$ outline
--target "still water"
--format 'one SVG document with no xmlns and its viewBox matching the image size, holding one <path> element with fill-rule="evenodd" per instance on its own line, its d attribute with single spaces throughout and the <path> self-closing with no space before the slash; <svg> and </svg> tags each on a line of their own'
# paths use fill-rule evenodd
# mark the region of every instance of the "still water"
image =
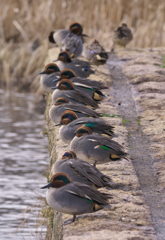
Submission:
<svg viewBox="0 0 165 240">
<path fill-rule="evenodd" d="M 33 208 L 32 213 L 28 212 L 23 217 L 22 212 L 28 207 L 30 207 L 38 202 L 37 198 L 37 194 L 42 194 L 39 188 L 46 184 L 45 172 L 48 165 L 48 159 L 47 138 L 40 133 L 46 128 L 46 123 L 44 119 L 44 115 L 34 110 L 34 103 L 35 96 L 31 94 L 23 94 L 11 92 L 5 92 L 0 89 L 0 190 L 0 239 L 22 240 L 23 239 L 44 239 L 44 233 L 46 230 L 44 227 L 36 229 L 36 216 L 40 208 Z M 16 234 L 15 231 L 22 222 L 25 217 L 28 217 L 28 224 L 22 225 Z M 42 238 L 37 232 L 43 231 Z"/>
</svg>

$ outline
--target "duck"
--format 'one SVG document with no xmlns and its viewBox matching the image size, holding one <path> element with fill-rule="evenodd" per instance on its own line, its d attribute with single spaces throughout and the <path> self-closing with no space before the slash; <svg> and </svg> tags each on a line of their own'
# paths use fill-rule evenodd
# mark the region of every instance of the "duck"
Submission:
<svg viewBox="0 0 165 240">
<path fill-rule="evenodd" d="M 77 89 L 83 91 L 92 97 L 97 101 L 103 100 L 105 97 L 105 95 L 99 90 L 102 89 L 107 89 L 108 87 L 102 82 L 84 78 L 78 77 L 75 74 L 72 70 L 68 69 L 62 70 L 64 71 L 59 72 L 60 71 L 57 65 L 55 64 L 49 64 L 45 67 L 45 71 L 44 71 L 38 74 L 42 74 L 41 83 L 42 87 L 49 92 L 53 92 L 60 80 L 65 79 L 69 79 L 74 85 L 76 90 Z M 48 67 L 53 69 L 55 70 L 51 73 L 49 69 L 47 69 Z M 54 71 L 56 71 L 58 72 L 56 73 L 56 75 Z"/>
<path fill-rule="evenodd" d="M 57 59 L 52 62 L 54 62 L 58 61 L 57 64 L 61 71 L 67 68 L 68 69 L 70 69 L 74 71 L 76 75 L 83 78 L 87 78 L 90 74 L 94 74 L 95 72 L 95 71 L 91 69 L 91 63 L 83 60 L 77 59 L 71 59 L 71 57 L 68 51 L 66 50 L 60 52 Z"/>
<path fill-rule="evenodd" d="M 77 158 L 76 154 L 72 151 L 68 151 L 63 154 L 63 156 L 54 163 L 51 170 L 52 173 L 55 174 L 59 172 L 62 172 L 68 175 L 72 182 L 73 181 L 80 182 L 89 185 L 91 185 L 97 188 L 105 187 L 109 187 L 113 188 L 114 183 L 112 182 L 111 178 L 110 178 L 102 173 L 96 168 L 87 162 Z"/>
<path fill-rule="evenodd" d="M 70 31 L 67 35 L 63 40 L 61 46 L 61 51 L 66 50 L 69 52 L 72 58 L 76 58 L 81 55 L 83 48 L 83 41 L 82 34 L 83 30 L 82 25 L 76 22 L 74 22 L 70 25 L 69 29 Z"/>
<path fill-rule="evenodd" d="M 101 114 L 81 104 L 77 103 L 73 103 L 69 102 L 67 98 L 61 97 L 59 98 L 57 98 L 55 102 L 51 107 L 49 110 L 49 117 L 54 123 L 58 123 L 60 121 L 61 117 L 61 116 L 65 111 L 70 110 L 74 112 L 77 116 L 78 118 L 83 117 L 88 117 L 97 118 L 101 116 Z"/>
<path fill-rule="evenodd" d="M 44 71 L 40 72 L 39 74 L 41 75 L 40 80 L 40 84 L 41 86 L 46 92 L 51 93 L 54 91 L 54 90 L 51 88 L 55 86 L 56 82 L 59 78 L 60 74 L 60 70 L 58 66 L 56 65 L 58 64 L 52 63 L 48 63 L 50 64 L 46 65 Z"/>
<path fill-rule="evenodd" d="M 75 89 L 74 84 L 68 79 L 62 79 L 59 83 L 58 81 L 58 86 L 52 88 L 56 90 L 54 90 L 52 96 L 52 102 L 55 103 L 56 99 L 60 97 L 62 97 L 67 98 L 69 102 L 73 102 L 73 103 L 77 102 L 93 108 L 97 108 L 98 106 L 98 101 L 96 101 L 89 96 L 84 92 L 81 91 L 77 89 Z"/>
<path fill-rule="evenodd" d="M 108 58 L 108 52 L 105 51 L 105 50 L 96 39 L 94 39 L 91 44 L 86 46 L 87 47 L 84 47 L 82 54 L 84 57 L 91 61 L 92 64 L 97 66 L 105 64 Z"/>
<path fill-rule="evenodd" d="M 69 86 L 68 82 L 69 84 L 70 82 L 70 89 L 73 88 L 76 90 L 78 90 L 82 92 L 83 92 L 89 96 L 94 100 L 96 101 L 100 101 L 106 98 L 106 96 L 98 89 L 97 88 L 96 84 L 89 81 L 84 81 L 74 78 L 71 79 L 71 80 L 67 78 L 62 78 L 63 82 L 63 84 L 67 84 L 68 88 Z M 52 89 L 56 89 L 61 82 L 57 81 L 57 85 L 54 87 L 52 87 Z M 72 81 L 72 85 L 71 83 Z"/>
<path fill-rule="evenodd" d="M 107 137 L 97 133 L 93 133 L 91 129 L 91 128 L 83 126 L 78 128 L 75 132 L 75 136 L 70 143 L 70 150 L 75 152 L 78 158 L 88 162 L 94 166 L 96 166 L 96 164 L 102 164 L 107 162 L 120 160 L 122 158 L 126 158 L 127 154 L 122 146 L 115 141 L 114 141 Z"/>
<path fill-rule="evenodd" d="M 75 83 L 82 84 L 80 83 L 84 84 L 84 82 L 87 86 L 94 87 L 94 88 L 99 90 L 104 89 L 108 89 L 108 88 L 103 81 L 98 81 L 85 78 L 79 77 L 75 74 L 75 72 L 70 69 L 65 69 L 60 72 L 60 79 L 64 79 L 63 78 L 71 80 L 75 85 Z"/>
<path fill-rule="evenodd" d="M 131 41 L 132 41 L 133 37 L 133 35 L 131 31 L 127 26 L 128 25 L 124 23 L 123 22 L 121 26 L 117 28 L 118 29 L 114 31 L 113 41 L 113 45 L 111 51 L 114 51 L 114 48 L 116 44 L 124 47 L 124 49 L 126 45 Z"/>
<path fill-rule="evenodd" d="M 69 25 L 69 29 L 60 29 L 53 31 L 51 31 L 48 38 L 49 40 L 49 42 L 56 44 L 59 46 L 61 46 L 63 41 L 68 35 L 72 33 L 73 34 L 80 36 L 81 36 L 82 41 L 84 44 L 85 40 L 84 37 L 88 37 L 87 35 L 82 33 L 83 31 L 82 25 L 81 24 L 77 22 L 74 22 Z"/>
<path fill-rule="evenodd" d="M 57 29 L 59 30 L 51 31 L 48 37 L 49 41 L 50 42 L 54 44 L 58 44 L 56 45 L 61 46 L 62 41 L 64 40 L 66 36 L 70 33 L 69 29 Z"/>
<path fill-rule="evenodd" d="M 110 138 L 112 138 L 113 134 L 113 128 L 115 128 L 101 118 L 94 118 L 84 117 L 78 118 L 78 117 L 73 111 L 67 110 L 69 111 L 65 111 L 61 116 L 61 119 L 59 123 L 53 126 L 58 126 L 62 125 L 59 130 L 59 135 L 61 140 L 64 142 L 69 144 L 72 139 L 73 139 L 75 135 L 75 131 L 80 127 L 82 126 L 90 128 L 94 132 L 102 134 L 107 137 Z"/>
<path fill-rule="evenodd" d="M 72 223 L 76 220 L 76 215 L 79 215 L 87 213 L 92 213 L 102 209 L 102 208 L 106 208 L 110 209 L 111 207 L 108 200 L 113 195 L 107 195 L 109 194 L 102 193 L 93 187 L 82 183 L 80 182 L 71 181 L 71 180 L 67 174 L 60 172 L 61 173 L 54 174 L 51 178 L 49 183 L 40 189 L 49 188 L 46 194 L 46 198 L 48 205 L 56 211 L 68 214 L 73 215 Z"/>
</svg>

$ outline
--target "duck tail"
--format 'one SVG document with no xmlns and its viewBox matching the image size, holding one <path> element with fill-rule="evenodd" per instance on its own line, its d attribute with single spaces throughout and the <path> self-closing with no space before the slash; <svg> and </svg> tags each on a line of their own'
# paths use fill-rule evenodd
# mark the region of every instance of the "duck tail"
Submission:
<svg viewBox="0 0 165 240">
<path fill-rule="evenodd" d="M 49 42 L 54 43 L 56 43 L 53 37 L 53 35 L 55 32 L 56 31 L 52 31 L 51 33 L 50 31 L 50 34 L 48 38 L 49 40 Z"/>
</svg>

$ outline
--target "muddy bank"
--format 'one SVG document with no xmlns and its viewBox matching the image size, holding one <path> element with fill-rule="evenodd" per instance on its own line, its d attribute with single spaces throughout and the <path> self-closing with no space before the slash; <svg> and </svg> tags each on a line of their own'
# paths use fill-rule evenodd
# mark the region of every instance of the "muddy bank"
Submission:
<svg viewBox="0 0 165 240">
<path fill-rule="evenodd" d="M 131 142 L 130 137 L 130 130 L 127 125 L 130 124 L 125 120 L 129 120 L 129 116 L 125 116 L 121 110 L 121 106 L 123 106 L 122 99 L 116 99 L 117 95 L 115 92 L 115 87 L 114 83 L 118 77 L 123 77 L 122 68 L 119 63 L 117 63 L 118 60 L 111 59 L 110 66 L 106 65 L 98 69 L 96 75 L 91 75 L 90 78 L 97 80 L 102 80 L 107 82 L 109 89 L 103 91 L 107 97 L 99 107 L 98 111 L 109 117 L 104 117 L 113 125 L 115 125 L 115 131 L 116 135 L 115 140 L 125 147 L 130 154 L 130 161 L 124 160 L 116 162 L 107 163 L 98 167 L 99 170 L 111 177 L 116 184 L 116 188 L 112 190 L 110 189 L 104 189 L 104 192 L 111 193 L 114 197 L 110 201 L 112 208 L 108 211 L 104 210 L 91 214 L 80 215 L 74 223 L 67 225 L 63 224 L 66 220 L 71 219 L 70 215 L 63 214 L 55 212 L 54 217 L 54 226 L 49 238 L 47 239 L 114 239 L 157 239 L 150 212 L 150 209 L 141 185 L 141 178 L 139 183 L 139 181 L 134 163 L 134 157 L 132 154 L 132 147 L 130 147 Z M 67 144 L 63 143 L 59 138 L 58 132 L 59 128 L 53 128 L 53 124 L 48 117 L 48 113 L 51 103 L 51 96 L 47 95 L 47 101 L 48 105 L 45 114 L 48 126 L 49 151 L 50 153 L 50 177 L 51 175 L 51 167 L 54 162 L 63 155 L 66 149 L 69 149 Z M 59 49 L 51 49 L 48 54 L 48 57 L 45 64 L 50 62 L 56 58 Z M 132 128 L 140 128 L 137 121 L 135 126 L 129 126 Z M 124 82 L 127 82 L 126 77 L 124 77 Z M 131 98 L 131 93 L 127 98 Z M 125 58 L 125 52 L 122 57 Z M 120 68 L 119 72 L 116 66 Z M 117 54 L 114 58 L 118 58 Z M 108 69 L 109 66 L 110 72 Z"/>
</svg>

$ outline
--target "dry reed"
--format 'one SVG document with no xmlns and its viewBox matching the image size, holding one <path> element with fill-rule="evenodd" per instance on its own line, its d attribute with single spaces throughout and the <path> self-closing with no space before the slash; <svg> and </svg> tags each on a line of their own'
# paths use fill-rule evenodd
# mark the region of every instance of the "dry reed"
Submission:
<svg viewBox="0 0 165 240">
<path fill-rule="evenodd" d="M 132 29 L 134 36 L 133 41 L 129 44 L 129 48 L 136 47 L 153 47 L 164 46 L 165 42 L 165 2 L 162 0 L 133 0 L 129 1 L 125 0 L 86 0 L 82 1 L 78 0 L 49 0 L 45 1 L 35 0 L 8 0 L 6 1 L 0 1 L 0 42 L 1 46 L 0 55 L 0 67 L 2 68 L 1 85 L 4 83 L 10 87 L 11 83 L 20 88 L 28 88 L 36 77 L 38 72 L 42 69 L 45 56 L 49 47 L 54 46 L 49 44 L 47 38 L 50 31 L 60 28 L 67 28 L 70 23 L 74 21 L 79 21 L 83 26 L 84 32 L 90 36 L 89 41 L 96 37 L 108 52 L 112 44 L 112 37 L 114 29 L 122 22 L 126 22 L 128 26 Z M 32 84 L 34 92 L 38 87 L 38 81 L 36 80 L 36 85 Z"/>
<path fill-rule="evenodd" d="M 35 193 L 35 199 L 36 203 L 32 205 L 27 207 L 22 213 L 22 220 L 21 224 L 17 226 L 17 228 L 12 235 L 14 235 L 18 233 L 23 236 L 24 235 L 24 231 L 27 227 L 29 231 L 29 235 L 35 239 L 45 239 L 45 236 L 50 234 L 51 236 L 53 229 L 53 222 L 54 212 L 52 208 L 50 208 L 46 202 L 46 201 L 45 197 L 42 197 L 39 193 Z M 34 216 L 34 211 L 36 215 L 36 221 L 32 222 L 32 220 Z M 49 234 L 48 232 L 49 230 Z"/>
</svg>

